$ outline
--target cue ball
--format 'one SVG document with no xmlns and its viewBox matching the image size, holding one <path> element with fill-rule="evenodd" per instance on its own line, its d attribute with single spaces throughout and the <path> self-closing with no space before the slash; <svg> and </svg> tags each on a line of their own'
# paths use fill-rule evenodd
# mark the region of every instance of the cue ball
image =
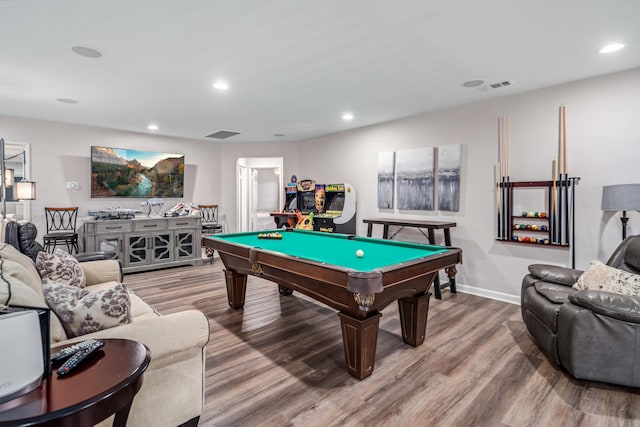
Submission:
<svg viewBox="0 0 640 427">
<path fill-rule="evenodd" d="M 356 256 L 360 258 L 362 258 L 364 255 L 364 251 L 360 249 L 359 248 L 356 252 Z"/>
</svg>

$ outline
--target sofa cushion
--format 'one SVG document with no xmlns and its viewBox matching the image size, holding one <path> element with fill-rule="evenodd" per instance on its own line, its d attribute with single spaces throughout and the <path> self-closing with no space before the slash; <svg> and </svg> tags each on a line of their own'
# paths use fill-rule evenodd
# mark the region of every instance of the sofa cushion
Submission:
<svg viewBox="0 0 640 427">
<path fill-rule="evenodd" d="M 42 284 L 46 302 L 61 320 L 67 334 L 71 337 L 82 335 L 113 327 L 131 322 L 131 302 L 125 285 L 119 283 L 112 287 L 96 291 L 84 289 L 69 285 L 57 283 L 49 279 L 44 279 Z"/>
<path fill-rule="evenodd" d="M 150 305 L 143 300 L 137 295 L 128 289 L 131 306 L 130 313 L 131 311 L 132 322 L 137 320 L 142 317 L 157 317 L 161 315 Z M 110 281 L 86 287 L 85 289 L 96 292 L 111 288 L 116 286 L 121 282 L 115 281 Z"/>
<path fill-rule="evenodd" d="M 3 274 L 18 278 L 23 283 L 41 295 L 42 294 L 41 283 L 41 279 L 39 274 L 32 259 L 22 253 L 11 245 L 6 243 L 0 245 L 0 258 L 13 262 L 11 269 L 5 269 Z"/>
<path fill-rule="evenodd" d="M 34 307 L 47 307 L 42 290 L 41 282 L 32 260 L 19 252 L 13 246 L 4 244 L 0 246 L 0 305 L 16 305 Z M 55 314 L 51 312 L 50 319 L 50 338 L 53 343 L 67 339 L 66 334 L 59 320 Z"/>
<path fill-rule="evenodd" d="M 86 285 L 86 278 L 78 260 L 70 254 L 59 249 L 55 249 L 53 253 L 39 252 L 36 261 L 36 267 L 42 279 L 49 279 L 60 284 L 70 285 L 82 288 Z"/>
<path fill-rule="evenodd" d="M 608 266 L 598 260 L 594 260 L 590 264 L 588 268 L 580 277 L 573 287 L 579 290 L 587 289 L 604 291 L 633 296 L 640 296 L 640 275 L 635 274 Z"/>
</svg>

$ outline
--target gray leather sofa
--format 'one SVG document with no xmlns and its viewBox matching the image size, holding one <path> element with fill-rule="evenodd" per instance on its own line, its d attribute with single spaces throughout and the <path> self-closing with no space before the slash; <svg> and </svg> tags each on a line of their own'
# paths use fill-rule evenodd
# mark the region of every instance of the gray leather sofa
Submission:
<svg viewBox="0 0 640 427">
<path fill-rule="evenodd" d="M 565 369 L 576 378 L 636 387 L 640 387 L 640 298 L 595 290 L 576 290 L 571 288 L 583 271 L 550 265 L 534 264 L 529 267 L 529 274 L 524 277 L 521 292 L 521 308 L 523 320 L 530 334 L 549 359 L 555 364 Z M 640 274 L 640 236 L 631 236 L 624 240 L 607 262 L 609 266 Z"/>
</svg>

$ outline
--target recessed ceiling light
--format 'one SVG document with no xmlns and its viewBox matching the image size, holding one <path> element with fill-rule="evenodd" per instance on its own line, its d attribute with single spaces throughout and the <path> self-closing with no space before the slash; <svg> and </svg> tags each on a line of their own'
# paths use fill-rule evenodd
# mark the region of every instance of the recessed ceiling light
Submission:
<svg viewBox="0 0 640 427">
<path fill-rule="evenodd" d="M 67 104 L 77 104 L 78 102 L 77 100 L 66 98 L 57 98 L 56 101 Z"/>
<path fill-rule="evenodd" d="M 281 133 L 280 133 L 277 133 L 273 134 L 273 136 L 278 137 L 283 137 L 286 135 Z"/>
<path fill-rule="evenodd" d="M 155 124 L 149 124 L 147 128 L 150 130 L 157 130 L 160 128 Z"/>
<path fill-rule="evenodd" d="M 224 81 L 218 81 L 213 84 L 213 86 L 214 88 L 220 90 L 228 90 L 229 88 L 228 84 Z"/>
<path fill-rule="evenodd" d="M 347 112 L 342 115 L 342 120 L 345 121 L 352 121 L 354 119 L 354 115 L 352 113 L 348 112 Z"/>
<path fill-rule="evenodd" d="M 463 83 L 462 86 L 466 88 L 476 87 L 482 85 L 484 82 L 484 80 L 478 79 L 473 79 L 475 80 L 470 80 Z"/>
<path fill-rule="evenodd" d="M 615 52 L 624 48 L 625 46 L 624 44 L 618 43 L 615 43 L 605 46 L 599 50 L 599 53 L 610 53 Z"/>
<path fill-rule="evenodd" d="M 74 46 L 70 49 L 75 53 L 79 55 L 90 58 L 99 58 L 103 56 L 101 52 L 96 49 L 86 46 Z"/>
</svg>

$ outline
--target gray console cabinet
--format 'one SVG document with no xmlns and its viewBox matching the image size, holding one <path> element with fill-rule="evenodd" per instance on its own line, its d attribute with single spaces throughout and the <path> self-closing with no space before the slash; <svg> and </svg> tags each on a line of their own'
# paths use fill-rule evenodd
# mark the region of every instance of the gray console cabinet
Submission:
<svg viewBox="0 0 640 427">
<path fill-rule="evenodd" d="M 115 252 L 122 263 L 124 272 L 134 272 L 181 265 L 195 265 L 201 263 L 201 219 L 197 217 L 184 217 L 148 218 L 144 217 L 124 220 L 88 220 L 83 223 L 83 234 L 86 251 L 91 252 L 96 251 Z"/>
</svg>

